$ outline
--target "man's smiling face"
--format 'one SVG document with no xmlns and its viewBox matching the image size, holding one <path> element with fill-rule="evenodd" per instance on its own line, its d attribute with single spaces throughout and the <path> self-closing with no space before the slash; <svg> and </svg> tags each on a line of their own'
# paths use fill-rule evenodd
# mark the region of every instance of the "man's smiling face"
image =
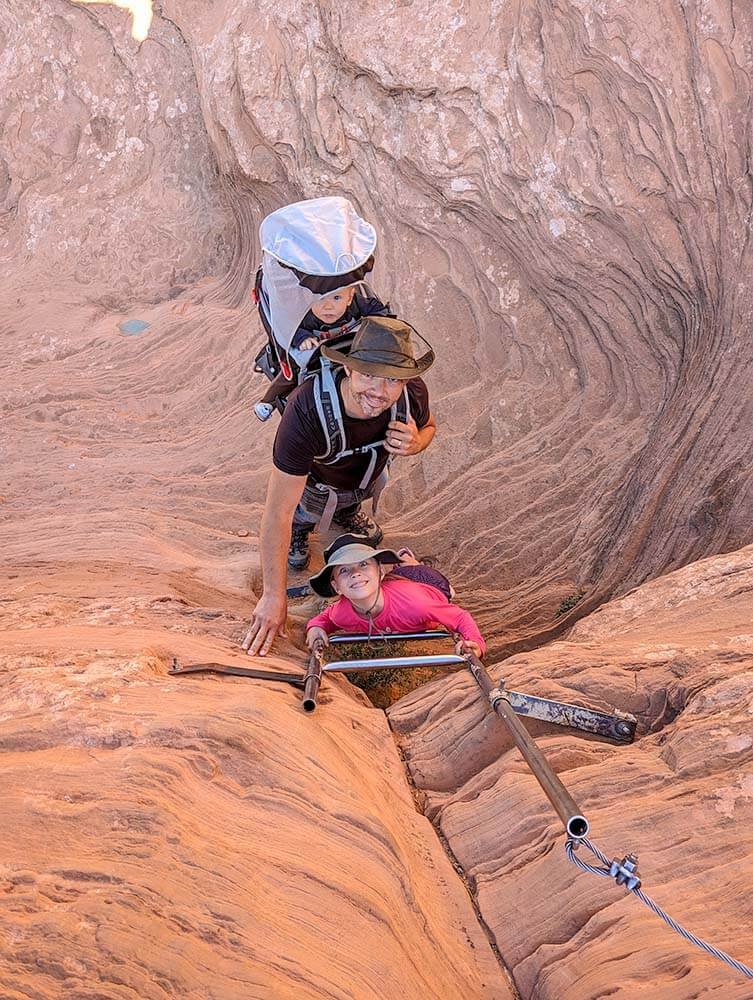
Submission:
<svg viewBox="0 0 753 1000">
<path fill-rule="evenodd" d="M 365 419 L 369 419 L 377 416 L 389 409 L 400 398 L 405 382 L 401 379 L 370 376 L 346 367 L 345 371 L 348 377 L 348 390 L 351 415 Z"/>
</svg>

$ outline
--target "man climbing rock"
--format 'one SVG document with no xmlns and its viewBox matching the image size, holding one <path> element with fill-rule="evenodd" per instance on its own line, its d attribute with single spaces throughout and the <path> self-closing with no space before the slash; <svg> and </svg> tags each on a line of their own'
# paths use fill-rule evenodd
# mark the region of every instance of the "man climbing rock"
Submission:
<svg viewBox="0 0 753 1000">
<path fill-rule="evenodd" d="M 348 353 L 336 345 L 322 345 L 322 370 L 307 380 L 290 395 L 274 441 L 273 460 L 260 536 L 264 588 L 241 646 L 251 655 L 268 653 L 276 634 L 285 635 L 287 567 L 302 569 L 309 563 L 309 533 L 318 525 L 325 532 L 333 522 L 341 530 L 365 534 L 376 544 L 383 537 L 380 527 L 361 508 L 362 501 L 370 497 L 375 504 L 386 478 L 388 464 L 393 457 L 419 454 L 433 441 L 436 425 L 430 412 L 427 387 L 420 377 L 435 359 L 430 347 L 417 359 L 413 341 L 422 339 L 408 323 L 388 317 L 368 317 L 359 325 Z"/>
</svg>

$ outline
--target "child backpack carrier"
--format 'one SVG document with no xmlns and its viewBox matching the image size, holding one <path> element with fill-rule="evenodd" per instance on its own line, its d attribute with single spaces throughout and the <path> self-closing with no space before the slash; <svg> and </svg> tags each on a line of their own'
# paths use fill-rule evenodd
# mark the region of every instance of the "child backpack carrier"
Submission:
<svg viewBox="0 0 753 1000">
<path fill-rule="evenodd" d="M 296 332 L 313 304 L 338 290 L 362 283 L 364 278 L 373 268 L 376 233 L 373 227 L 359 216 L 346 198 L 326 197 L 287 205 L 265 217 L 260 226 L 262 264 L 256 275 L 253 294 L 268 341 L 254 360 L 254 370 L 273 380 L 280 372 L 289 381 L 296 378 L 300 381 L 311 357 L 311 351 L 299 351 L 291 346 Z"/>
<path fill-rule="evenodd" d="M 348 445 L 334 367 L 316 348 L 313 353 L 292 348 L 292 341 L 305 316 L 317 301 L 341 289 L 356 285 L 364 285 L 367 295 L 371 293 L 363 279 L 373 268 L 376 233 L 373 227 L 358 216 L 349 201 L 340 197 L 325 197 L 288 205 L 268 215 L 260 226 L 262 264 L 256 274 L 253 294 L 267 341 L 255 359 L 254 370 L 273 381 L 281 372 L 287 381 L 313 378 L 316 407 L 326 444 L 325 451 L 315 459 L 319 464 L 330 465 L 355 454 L 369 454 L 369 462 L 358 488 L 363 489 L 370 485 L 379 450 L 385 443 L 384 439 L 354 448 Z M 347 352 L 361 319 L 346 322 L 338 336 L 328 338 L 328 345 Z M 406 386 L 390 412 L 390 419 L 406 422 L 410 416 L 409 398 Z M 331 488 L 323 487 L 331 496 L 321 524 L 330 519 L 336 494 Z M 386 469 L 374 497 L 375 501 L 386 477 Z M 278 399 L 277 406 L 281 411 L 285 402 Z"/>
</svg>

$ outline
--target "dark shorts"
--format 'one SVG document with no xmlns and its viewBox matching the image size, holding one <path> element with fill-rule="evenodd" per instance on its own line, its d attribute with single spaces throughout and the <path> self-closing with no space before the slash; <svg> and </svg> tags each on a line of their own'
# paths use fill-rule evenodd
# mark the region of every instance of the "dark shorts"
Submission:
<svg viewBox="0 0 753 1000">
<path fill-rule="evenodd" d="M 296 508 L 293 518 L 293 524 L 310 526 L 318 524 L 324 512 L 329 496 L 328 492 L 318 489 L 313 485 L 307 483 L 300 501 Z M 336 490 L 337 498 L 336 507 L 333 513 L 349 512 L 358 510 L 362 501 L 372 496 L 376 487 L 376 481 L 364 490 Z"/>
</svg>

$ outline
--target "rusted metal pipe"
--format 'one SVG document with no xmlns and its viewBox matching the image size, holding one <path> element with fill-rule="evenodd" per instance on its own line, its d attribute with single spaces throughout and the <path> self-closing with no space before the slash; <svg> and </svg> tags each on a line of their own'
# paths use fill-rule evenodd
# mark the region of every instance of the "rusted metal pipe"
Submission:
<svg viewBox="0 0 753 1000">
<path fill-rule="evenodd" d="M 497 715 L 504 721 L 518 748 L 564 825 L 569 837 L 580 840 L 588 835 L 589 824 L 572 797 L 553 770 L 531 736 L 516 716 L 507 698 L 503 683 L 495 684 L 478 657 L 469 652 L 464 658 L 471 673 Z"/>
<path fill-rule="evenodd" d="M 322 676 L 323 665 L 321 655 L 322 644 L 317 643 L 312 651 L 308 661 L 304 678 L 303 708 L 307 712 L 313 712 L 317 704 L 317 698 Z"/>
</svg>

